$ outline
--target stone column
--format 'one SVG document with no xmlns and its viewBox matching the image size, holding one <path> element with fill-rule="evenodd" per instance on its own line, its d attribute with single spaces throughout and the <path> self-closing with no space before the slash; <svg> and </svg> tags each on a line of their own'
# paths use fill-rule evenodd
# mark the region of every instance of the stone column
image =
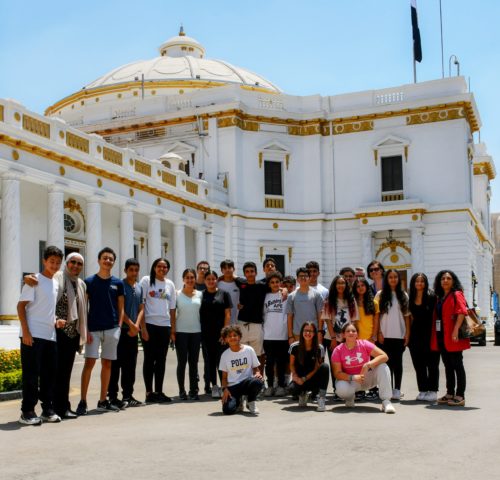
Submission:
<svg viewBox="0 0 500 480">
<path fill-rule="evenodd" d="M 173 280 L 177 288 L 182 288 L 182 273 L 186 267 L 186 256 L 185 233 L 185 221 L 175 221 L 173 228 L 173 267 L 174 273 Z"/>
<path fill-rule="evenodd" d="M 133 207 L 130 205 L 126 205 L 121 207 L 120 226 L 120 264 L 121 266 L 120 273 L 124 271 L 126 259 L 134 257 L 134 220 Z"/>
<path fill-rule="evenodd" d="M 65 234 L 64 225 L 64 193 L 60 185 L 51 185 L 48 190 L 48 210 L 47 229 L 48 227 L 47 236 L 47 246 L 53 245 L 59 248 L 64 252 L 64 238 Z"/>
<path fill-rule="evenodd" d="M 412 271 L 413 273 L 425 271 L 424 252 L 424 248 L 423 235 L 424 229 L 421 227 L 415 227 L 410 229 L 411 233 L 411 247 L 412 255 L 411 253 L 412 263 Z"/>
<path fill-rule="evenodd" d="M 102 241 L 102 211 L 101 199 L 97 197 L 91 197 L 87 202 L 87 221 L 86 244 L 86 258 L 85 267 L 86 275 L 91 275 L 97 272 L 98 268 L 98 253 L 103 248 Z"/>
<path fill-rule="evenodd" d="M 21 251 L 21 232 L 20 183 L 19 176 L 14 173 L 6 173 L 2 178 L 2 187 L 0 247 L 0 321 L 7 321 L 17 319 L 17 303 L 19 299 L 22 272 Z M 31 246 L 38 249 L 38 244 Z"/>
<path fill-rule="evenodd" d="M 372 231 L 366 230 L 361 231 L 362 255 L 362 266 L 365 268 L 374 258 L 373 248 Z"/>
<path fill-rule="evenodd" d="M 196 239 L 195 237 L 196 245 L 196 263 L 203 260 L 207 260 L 206 230 L 201 227 L 196 229 Z M 212 269 L 214 267 L 211 265 Z"/>
<path fill-rule="evenodd" d="M 147 271 L 148 271 L 154 261 L 158 258 L 162 256 L 161 241 L 161 219 L 159 215 L 155 214 L 149 217 L 148 224 L 148 257 L 149 263 Z"/>
<path fill-rule="evenodd" d="M 215 230 L 211 229 L 206 231 L 207 249 L 207 259 L 211 267 L 217 270 L 218 270 L 219 266 L 220 265 L 215 265 L 214 250 L 214 236 L 213 232 Z"/>
</svg>

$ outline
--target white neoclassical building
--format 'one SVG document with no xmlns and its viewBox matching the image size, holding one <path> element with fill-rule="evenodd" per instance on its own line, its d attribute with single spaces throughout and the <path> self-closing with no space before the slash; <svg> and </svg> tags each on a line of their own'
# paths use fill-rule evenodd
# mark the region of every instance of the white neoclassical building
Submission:
<svg viewBox="0 0 500 480">
<path fill-rule="evenodd" d="M 136 255 L 145 275 L 153 259 L 163 255 L 171 260 L 174 280 L 178 283 L 183 269 L 206 257 L 215 267 L 226 257 L 234 259 L 239 270 L 246 259 L 260 263 L 267 255 L 276 258 L 287 275 L 312 258 L 321 262 L 322 282 L 327 284 L 342 266 L 366 266 L 372 258 L 401 271 L 408 281 L 413 272 L 424 271 L 432 278 L 441 268 L 452 268 L 463 281 L 469 302 L 477 301 L 483 317 L 488 317 L 493 256 L 489 217 L 490 180 L 495 177 L 495 166 L 484 144 L 474 144 L 473 133 L 480 128 L 480 117 L 473 95 L 461 77 L 332 96 L 291 96 L 261 76 L 221 60 L 208 59 L 203 45 L 182 33 L 161 45 L 158 57 L 118 67 L 48 108 L 42 117 L 12 100 L 0 100 L 0 173 L 1 177 L 0 250 L 0 320 L 14 321 L 22 274 L 39 270 L 41 250 L 48 244 L 85 254 L 87 275 L 95 271 L 97 252 L 107 244 L 119 253 L 114 274 L 120 275 L 125 259 Z"/>
</svg>

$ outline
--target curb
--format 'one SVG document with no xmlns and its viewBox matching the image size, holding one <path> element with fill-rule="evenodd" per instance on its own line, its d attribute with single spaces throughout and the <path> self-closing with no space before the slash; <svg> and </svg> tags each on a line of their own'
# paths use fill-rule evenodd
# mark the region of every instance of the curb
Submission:
<svg viewBox="0 0 500 480">
<path fill-rule="evenodd" d="M 16 390 L 14 391 L 4 392 L 0 392 L 0 402 L 3 401 L 13 400 L 22 398 L 22 391 L 20 390 Z"/>
</svg>

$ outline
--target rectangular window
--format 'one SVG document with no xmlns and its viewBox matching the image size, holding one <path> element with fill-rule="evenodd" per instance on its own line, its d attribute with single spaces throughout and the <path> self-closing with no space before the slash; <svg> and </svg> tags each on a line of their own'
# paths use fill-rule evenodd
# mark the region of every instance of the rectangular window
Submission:
<svg viewBox="0 0 500 480">
<path fill-rule="evenodd" d="M 382 175 L 382 192 L 403 191 L 403 175 L 402 156 L 398 155 L 399 156 L 394 156 L 382 157 L 381 161 Z"/>
<path fill-rule="evenodd" d="M 282 162 L 270 161 L 265 161 L 264 164 L 265 186 L 265 195 L 283 195 L 282 180 Z"/>
</svg>

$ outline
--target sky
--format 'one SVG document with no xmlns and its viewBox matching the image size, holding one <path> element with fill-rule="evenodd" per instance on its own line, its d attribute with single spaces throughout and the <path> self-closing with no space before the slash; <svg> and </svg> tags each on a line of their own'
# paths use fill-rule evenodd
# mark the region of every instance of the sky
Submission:
<svg viewBox="0 0 500 480">
<path fill-rule="evenodd" d="M 135 61 L 158 57 L 158 47 L 167 39 L 177 34 L 182 23 L 186 33 L 204 45 L 207 57 L 221 59 L 256 72 L 280 87 L 285 93 L 300 95 L 329 95 L 392 87 L 413 82 L 410 0 L 333 0 L 242 2 L 221 0 L 181 1 L 159 0 L 115 0 L 75 2 L 48 0 L 44 2 L 29 0 L 20 1 L 0 0 L 0 97 L 14 99 L 40 114 L 50 105 L 117 67 Z M 489 154 L 499 161 L 499 177 L 492 182 L 492 212 L 500 212 L 500 136 L 497 131 L 500 118 L 500 27 L 500 1 L 493 0 L 441 0 L 443 13 L 444 63 L 445 76 L 449 76 L 449 58 L 453 53 L 460 60 L 460 73 L 469 81 L 477 103 L 482 123 L 480 138 L 487 146 Z M 417 65 L 417 80 L 422 81 L 442 78 L 439 9 L 439 0 L 417 0 L 419 24 L 422 39 L 423 61 Z"/>
</svg>

